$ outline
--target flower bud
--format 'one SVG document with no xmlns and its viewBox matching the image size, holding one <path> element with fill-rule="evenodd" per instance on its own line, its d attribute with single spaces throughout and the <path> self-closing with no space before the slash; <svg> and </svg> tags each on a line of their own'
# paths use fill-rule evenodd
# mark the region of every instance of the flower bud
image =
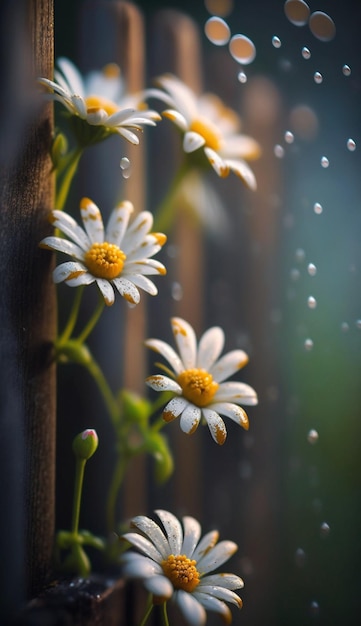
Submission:
<svg viewBox="0 0 361 626">
<path fill-rule="evenodd" d="M 77 458 L 87 460 L 94 454 L 97 449 L 98 445 L 98 437 L 96 431 L 93 429 L 86 429 L 80 433 L 74 438 L 72 446 L 73 447 L 73 451 Z"/>
</svg>

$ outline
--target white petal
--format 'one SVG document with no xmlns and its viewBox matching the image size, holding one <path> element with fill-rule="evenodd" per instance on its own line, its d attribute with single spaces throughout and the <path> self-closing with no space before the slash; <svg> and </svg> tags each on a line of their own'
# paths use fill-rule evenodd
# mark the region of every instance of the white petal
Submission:
<svg viewBox="0 0 361 626">
<path fill-rule="evenodd" d="M 231 376 L 240 369 L 245 366 L 248 361 L 248 355 L 242 350 L 235 350 L 226 354 L 210 368 L 209 372 L 218 383 L 222 382 L 222 381 Z"/>
<path fill-rule="evenodd" d="M 164 341 L 156 339 L 147 339 L 144 343 L 147 347 L 160 354 L 166 359 L 173 369 L 177 375 L 181 373 L 184 369 L 182 362 L 178 355 L 172 347 Z"/>
<path fill-rule="evenodd" d="M 157 79 L 157 83 L 167 90 L 173 99 L 174 104 L 174 108 L 181 112 L 188 121 L 188 122 L 196 116 L 198 111 L 198 104 L 197 99 L 193 91 L 184 83 L 181 80 L 170 74 L 165 74 Z"/>
<path fill-rule="evenodd" d="M 231 158 L 254 159 L 258 157 L 260 153 L 260 146 L 256 140 L 249 136 L 240 134 L 236 135 L 233 134 L 227 137 L 222 148 L 221 154 L 225 159 Z"/>
<path fill-rule="evenodd" d="M 137 135 L 135 133 L 128 129 L 120 126 L 114 128 L 114 132 L 115 131 L 122 136 L 129 142 L 134 145 L 138 145 L 139 143 L 139 139 Z"/>
<path fill-rule="evenodd" d="M 113 125 L 116 126 L 121 124 L 124 122 L 132 119 L 132 115 L 135 111 L 134 108 L 124 108 L 126 109 L 121 109 L 109 116 L 108 123 L 109 121 L 109 125 Z"/>
<path fill-rule="evenodd" d="M 202 368 L 208 371 L 210 368 L 218 358 L 222 351 L 224 344 L 224 331 L 219 327 L 212 327 L 203 334 L 200 340 L 198 348 L 197 363 L 197 367 Z"/>
<path fill-rule="evenodd" d="M 100 278 L 96 278 L 96 283 L 104 298 L 105 302 L 107 306 L 111 306 L 114 303 L 115 297 L 114 291 L 109 281 L 105 279 Z"/>
<path fill-rule="evenodd" d="M 83 96 L 85 95 L 84 90 L 84 85 L 83 81 L 82 76 L 74 64 L 68 59 L 64 57 L 57 58 L 57 66 L 61 71 L 65 78 L 71 93 L 76 94 Z"/>
<path fill-rule="evenodd" d="M 166 270 L 163 264 L 156 260 L 152 259 L 145 259 L 134 262 L 130 262 L 126 261 L 123 270 L 123 276 L 134 274 L 162 275 L 166 274 Z"/>
<path fill-rule="evenodd" d="M 227 605 L 222 601 L 218 599 L 207 594 L 197 593 L 197 590 L 193 594 L 196 599 L 198 600 L 205 609 L 219 613 L 223 616 L 223 620 L 225 624 L 230 624 L 232 620 L 231 612 Z"/>
<path fill-rule="evenodd" d="M 216 545 L 204 555 L 201 559 L 197 561 L 197 568 L 200 573 L 205 574 L 221 566 L 225 562 L 237 551 L 238 547 L 234 542 L 225 540 L 220 542 Z"/>
<path fill-rule="evenodd" d="M 145 382 L 150 387 L 156 391 L 171 391 L 180 394 L 182 390 L 178 383 L 172 379 L 166 376 L 162 375 L 154 375 L 147 378 Z"/>
<path fill-rule="evenodd" d="M 204 151 L 209 161 L 213 168 L 219 176 L 223 178 L 229 176 L 230 169 L 225 160 L 221 158 L 219 154 L 215 151 L 208 147 L 204 147 Z"/>
<path fill-rule="evenodd" d="M 195 367 L 196 362 L 197 344 L 195 332 L 189 323 L 178 317 L 173 317 L 171 320 L 172 329 L 174 336 L 184 367 L 183 369 L 190 369 Z"/>
<path fill-rule="evenodd" d="M 59 283 L 63 281 L 71 280 L 79 276 L 83 276 L 88 275 L 90 278 L 90 282 L 94 282 L 94 278 L 88 273 L 88 269 L 80 263 L 79 263 L 72 261 L 67 262 L 63 263 L 56 267 L 53 272 L 53 279 L 54 283 Z"/>
<path fill-rule="evenodd" d="M 129 551 L 122 555 L 121 560 L 122 570 L 125 576 L 132 578 L 140 578 L 162 574 L 162 569 L 160 565 L 150 558 L 131 551 Z"/>
<path fill-rule="evenodd" d="M 223 601 L 229 602 L 235 605 L 239 608 L 242 608 L 243 603 L 240 597 L 234 592 L 224 587 L 217 586 L 211 585 L 205 585 L 203 579 L 202 579 L 196 590 L 197 597 L 199 598 L 198 594 L 206 594 L 213 597 Z"/>
<path fill-rule="evenodd" d="M 153 217 L 151 213 L 147 211 L 142 211 L 144 212 L 139 213 L 128 228 L 122 242 L 122 249 L 125 254 L 129 254 L 140 246 L 144 242 L 145 237 L 152 227 L 153 221 Z"/>
<path fill-rule="evenodd" d="M 215 442 L 220 445 L 223 445 L 226 439 L 227 433 L 225 425 L 222 419 L 218 413 L 214 410 L 207 408 L 203 408 L 202 412 L 207 422 L 208 427 Z"/>
<path fill-rule="evenodd" d="M 135 285 L 131 281 L 121 277 L 113 278 L 112 282 L 120 294 L 131 304 L 137 304 L 140 300 L 140 295 L 138 290 Z"/>
<path fill-rule="evenodd" d="M 101 125 L 108 126 L 109 116 L 107 112 L 103 109 L 98 109 L 94 110 L 86 108 L 86 120 L 90 125 L 99 126 Z"/>
<path fill-rule="evenodd" d="M 235 160 L 227 159 L 225 162 L 230 168 L 246 185 L 249 189 L 253 190 L 257 190 L 257 184 L 255 176 L 253 172 L 249 166 L 245 161 L 241 160 Z"/>
<path fill-rule="evenodd" d="M 153 282 L 143 275 L 132 275 L 132 280 L 133 284 L 142 289 L 146 292 L 153 296 L 157 295 L 158 291 L 157 287 L 155 286 Z"/>
<path fill-rule="evenodd" d="M 149 539 L 135 532 L 130 532 L 122 535 L 122 539 L 126 540 L 133 546 L 139 550 L 145 555 L 151 558 L 157 563 L 161 563 L 163 557 L 161 553 Z"/>
<path fill-rule="evenodd" d="M 174 599 L 177 605 L 181 611 L 188 624 L 191 626 L 203 626 L 206 622 L 206 613 L 203 607 L 194 596 L 194 594 L 191 594 L 182 590 L 178 590 L 174 595 Z"/>
<path fill-rule="evenodd" d="M 167 536 L 170 549 L 170 554 L 179 555 L 181 548 L 183 540 L 183 532 L 181 524 L 177 517 L 168 511 L 160 509 L 156 509 L 155 512 L 161 521 L 164 527 Z"/>
<path fill-rule="evenodd" d="M 86 250 L 90 247 L 90 243 L 89 239 L 84 231 L 70 215 L 62 211 L 54 210 L 52 213 L 52 223 L 54 227 L 59 229 L 77 244 L 78 246 L 84 250 Z"/>
<path fill-rule="evenodd" d="M 188 404 L 188 402 L 185 398 L 181 397 L 174 397 L 165 407 L 163 411 L 163 418 L 166 422 L 170 422 L 179 416 Z"/>
<path fill-rule="evenodd" d="M 43 239 L 39 244 L 42 248 L 55 250 L 69 255 L 79 260 L 83 260 L 84 256 L 84 253 L 82 249 L 74 243 L 66 239 L 54 236 L 50 236 Z"/>
<path fill-rule="evenodd" d="M 258 400 L 257 395 L 254 389 L 245 383 L 232 381 L 230 382 L 221 383 L 213 399 L 215 403 L 226 401 L 238 404 L 251 405 L 258 405 Z"/>
<path fill-rule="evenodd" d="M 224 573 L 219 573 L 217 574 L 212 574 L 202 577 L 200 584 L 219 586 L 234 590 L 235 589 L 240 589 L 244 587 L 244 582 L 241 577 L 234 574 Z"/>
<path fill-rule="evenodd" d="M 201 534 L 201 527 L 199 523 L 195 518 L 188 516 L 184 516 L 183 519 L 184 536 L 181 554 L 185 554 L 188 558 L 192 559 L 193 552 L 200 538 Z"/>
<path fill-rule="evenodd" d="M 228 417 L 247 430 L 249 426 L 249 422 L 247 414 L 245 410 L 241 407 L 235 404 L 224 402 L 218 403 L 213 403 L 207 408 L 219 413 Z"/>
<path fill-rule="evenodd" d="M 104 229 L 102 217 L 99 208 L 88 198 L 82 198 L 80 205 L 80 209 L 81 215 L 85 229 L 90 239 L 91 243 L 103 243 L 104 239 Z"/>
<path fill-rule="evenodd" d="M 169 599 L 173 594 L 174 590 L 173 586 L 168 578 L 162 575 L 150 577 L 145 579 L 143 583 L 148 592 L 156 596 Z"/>
<path fill-rule="evenodd" d="M 135 527 L 139 530 L 150 539 L 165 560 L 169 554 L 169 547 L 168 542 L 163 532 L 159 526 L 155 521 L 148 517 L 140 515 L 135 517 L 131 521 L 131 527 Z"/>
<path fill-rule="evenodd" d="M 78 115 L 83 119 L 87 119 L 87 107 L 85 102 L 83 98 L 79 95 L 72 94 L 70 98 L 70 103 L 75 110 Z"/>
<path fill-rule="evenodd" d="M 185 153 L 191 153 L 197 150 L 201 147 L 205 145 L 205 140 L 203 136 L 193 131 L 189 131 L 185 133 L 183 140 L 183 148 Z"/>
<path fill-rule="evenodd" d="M 75 287 L 92 284 L 95 280 L 95 279 L 90 273 L 86 272 L 84 273 L 79 274 L 76 276 L 69 276 L 65 281 L 68 286 Z"/>
<path fill-rule="evenodd" d="M 124 201 L 117 206 L 112 212 L 108 221 L 105 234 L 105 240 L 110 243 L 114 244 L 121 248 L 121 243 L 127 228 L 130 216 L 133 211 L 133 204 L 128 201 Z"/>
<path fill-rule="evenodd" d="M 182 431 L 188 434 L 193 434 L 197 428 L 199 424 L 201 417 L 201 409 L 190 403 L 184 410 L 181 415 L 180 422 L 180 427 Z"/>
<path fill-rule="evenodd" d="M 215 546 L 217 542 L 219 537 L 219 533 L 217 530 L 213 530 L 204 535 L 195 550 L 193 554 L 193 558 L 198 562 Z"/>
<path fill-rule="evenodd" d="M 173 109 L 168 109 L 162 112 L 162 116 L 165 117 L 170 120 L 179 128 L 184 132 L 186 132 L 188 128 L 188 124 L 187 121 L 183 115 L 179 112 Z"/>
</svg>

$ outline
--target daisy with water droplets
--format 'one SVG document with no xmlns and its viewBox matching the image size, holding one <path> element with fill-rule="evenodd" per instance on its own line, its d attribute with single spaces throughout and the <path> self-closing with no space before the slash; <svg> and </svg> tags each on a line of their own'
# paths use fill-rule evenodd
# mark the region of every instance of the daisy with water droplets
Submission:
<svg viewBox="0 0 361 626">
<path fill-rule="evenodd" d="M 59 58 L 57 62 L 58 69 L 54 73 L 54 81 L 44 78 L 38 78 L 39 82 L 48 90 L 48 97 L 63 104 L 70 115 L 85 121 L 88 125 L 99 128 L 105 134 L 96 135 L 98 141 L 112 133 L 118 133 L 133 144 L 139 144 L 139 139 L 134 131 L 141 131 L 143 126 L 155 126 L 155 123 L 161 119 L 158 113 L 145 107 L 142 93 L 132 95 L 124 93 L 124 83 L 121 77 L 119 67 L 115 64 L 109 64 L 101 71 L 93 71 L 84 78 L 73 63 L 65 58 Z M 83 137 L 87 135 L 83 130 Z"/>
<path fill-rule="evenodd" d="M 179 355 L 170 345 L 159 339 L 147 339 L 145 345 L 163 356 L 172 368 L 161 366 L 168 375 L 161 374 L 149 376 L 145 381 L 153 390 L 173 392 L 175 396 L 168 402 L 163 411 L 163 418 L 167 423 L 180 416 L 180 427 L 186 434 L 192 434 L 197 428 L 202 418 L 207 424 L 214 440 L 219 444 L 223 444 L 226 438 L 226 427 L 220 414 L 228 417 L 247 430 L 249 425 L 248 417 L 241 405 L 256 405 L 258 401 L 256 391 L 247 384 L 240 382 L 223 382 L 248 363 L 248 355 L 242 350 L 233 350 L 219 358 L 223 348 L 225 339 L 223 330 L 219 327 L 212 327 L 203 334 L 198 344 L 194 330 L 185 320 L 175 317 L 170 320 Z"/>
<path fill-rule="evenodd" d="M 242 600 L 234 591 L 244 587 L 243 581 L 239 576 L 228 573 L 210 573 L 227 561 L 236 551 L 238 547 L 234 542 L 225 540 L 218 543 L 219 532 L 214 530 L 201 537 L 201 527 L 198 521 L 192 517 L 186 516 L 182 519 L 183 524 L 170 512 L 157 509 L 156 513 L 162 525 L 145 516 L 137 516 L 131 520 L 132 532 L 125 533 L 122 538 L 128 541 L 138 552 L 128 551 L 122 557 L 125 577 L 141 579 L 148 592 L 152 594 L 155 603 L 165 602 L 170 599 L 176 603 L 188 623 L 192 626 L 203 626 L 206 621 L 206 610 L 218 612 L 227 624 L 232 622 L 232 614 L 226 602 L 242 607 Z"/>
<path fill-rule="evenodd" d="M 185 153 L 190 154 L 202 150 L 208 161 L 220 177 L 227 177 L 232 170 L 250 189 L 256 189 L 256 180 L 253 172 L 246 161 L 256 159 L 260 154 L 260 146 L 253 138 L 240 133 L 241 121 L 237 113 L 226 106 L 216 95 L 208 93 L 198 96 L 184 83 L 172 75 L 163 75 L 157 79 L 157 83 L 161 89 L 147 90 L 147 95 L 162 99 L 169 108 L 162 112 L 163 116 L 170 119 L 183 133 L 183 148 Z"/>
<path fill-rule="evenodd" d="M 146 211 L 139 213 L 129 225 L 129 220 L 134 207 L 130 201 L 121 202 L 112 212 L 105 230 L 99 208 L 89 198 L 82 198 L 80 205 L 80 210 L 84 229 L 67 213 L 55 209 L 51 214 L 52 224 L 69 238 L 50 236 L 42 240 L 41 247 L 58 251 L 71 256 L 74 260 L 62 263 L 56 267 L 53 273 L 53 279 L 55 283 L 65 282 L 69 286 L 76 287 L 96 283 L 102 294 L 107 305 L 112 305 L 115 298 L 114 290 L 118 291 L 130 304 L 135 305 L 140 301 L 139 287 L 153 296 L 157 294 L 157 288 L 147 275 L 166 274 L 166 269 L 160 262 L 151 258 L 159 251 L 166 241 L 166 235 L 150 232 L 153 222 L 152 214 Z"/>
</svg>

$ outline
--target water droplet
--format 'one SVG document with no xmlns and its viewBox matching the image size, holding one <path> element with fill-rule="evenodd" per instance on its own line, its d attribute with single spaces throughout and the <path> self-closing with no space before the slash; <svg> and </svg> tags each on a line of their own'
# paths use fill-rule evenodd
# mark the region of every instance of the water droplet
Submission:
<svg viewBox="0 0 361 626">
<path fill-rule="evenodd" d="M 296 566 L 301 567 L 303 567 L 305 564 L 306 560 L 306 556 L 305 552 L 302 548 L 298 548 L 295 553 L 295 562 Z"/>
<path fill-rule="evenodd" d="M 356 328 L 361 330 L 361 319 L 357 319 L 359 320 L 356 320 Z"/>
<path fill-rule="evenodd" d="M 317 115 L 313 109 L 306 105 L 297 105 L 291 110 L 289 118 L 290 125 L 295 133 L 297 135 L 301 138 L 308 141 L 312 140 L 316 137 L 319 125 L 318 119 Z"/>
<path fill-rule="evenodd" d="M 290 131 L 286 131 L 284 137 L 286 143 L 290 144 L 294 142 L 294 136 L 292 132 Z"/>
<path fill-rule="evenodd" d="M 277 158 L 283 158 L 285 152 L 283 146 L 279 145 L 281 144 L 276 144 L 274 147 L 274 153 Z"/>
<path fill-rule="evenodd" d="M 314 74 L 314 82 L 317 84 L 321 84 L 323 82 L 323 78 L 322 74 L 318 71 L 317 70 Z"/>
<path fill-rule="evenodd" d="M 273 36 L 272 39 L 272 45 L 276 48 L 280 48 L 282 44 L 280 38 L 277 36 Z"/>
<path fill-rule="evenodd" d="M 303 58 L 307 60 L 311 58 L 311 52 L 308 47 L 303 47 L 301 53 Z"/>
<path fill-rule="evenodd" d="M 287 17 L 291 23 L 297 26 L 302 26 L 306 24 L 308 20 L 310 12 L 309 6 L 307 4 L 304 0 L 287 0 L 284 6 L 284 10 Z"/>
<path fill-rule="evenodd" d="M 323 212 L 323 208 L 321 204 L 317 202 L 316 201 L 313 208 L 315 213 L 319 215 L 320 214 Z"/>
<path fill-rule="evenodd" d="M 346 322 L 342 322 L 341 327 L 341 331 L 344 332 L 348 332 L 349 330 L 349 324 Z"/>
<path fill-rule="evenodd" d="M 305 350 L 310 351 L 313 349 L 314 345 L 314 343 L 312 339 L 311 338 L 307 338 L 304 342 L 304 346 Z"/>
<path fill-rule="evenodd" d="M 312 13 L 309 19 L 309 27 L 313 35 L 318 39 L 325 42 L 333 39 L 336 32 L 336 28 L 334 23 L 330 16 L 325 13 L 321 11 L 316 11 Z"/>
<path fill-rule="evenodd" d="M 232 12 L 233 8 L 233 0 L 205 0 L 205 6 L 210 14 L 224 17 L 228 15 Z"/>
<path fill-rule="evenodd" d="M 242 71 L 238 73 L 238 80 L 243 84 L 247 82 L 247 76 L 245 72 Z"/>
<path fill-rule="evenodd" d="M 342 70 L 343 74 L 348 77 L 349 76 L 351 75 L 351 69 L 349 65 L 345 64 L 344 66 L 343 64 Z"/>
<path fill-rule="evenodd" d="M 356 144 L 354 140 L 350 138 L 347 141 L 347 147 L 349 151 L 355 151 L 356 149 Z"/>
<path fill-rule="evenodd" d="M 296 281 L 300 278 L 300 271 L 296 268 L 292 268 L 291 272 L 290 273 L 291 280 Z"/>
<path fill-rule="evenodd" d="M 328 168 L 329 166 L 329 160 L 326 156 L 322 156 L 321 159 L 321 166 L 324 168 Z"/>
<path fill-rule="evenodd" d="M 305 252 L 302 248 L 298 248 L 295 253 L 296 260 L 299 262 L 302 262 L 305 258 Z"/>
<path fill-rule="evenodd" d="M 314 429 L 310 429 L 307 435 L 307 440 L 311 445 L 315 445 L 318 441 L 319 437 L 318 431 Z"/>
<path fill-rule="evenodd" d="M 315 309 L 317 306 L 317 301 L 313 296 L 309 296 L 307 302 L 309 308 L 311 309 Z"/>
<path fill-rule="evenodd" d="M 120 167 L 122 171 L 122 174 L 123 178 L 127 179 L 130 177 L 131 173 L 131 165 L 130 160 L 126 157 L 122 157 L 120 161 Z"/>
<path fill-rule="evenodd" d="M 232 57 L 238 62 L 246 65 L 251 63 L 255 59 L 256 53 L 256 49 L 254 43 L 247 37 L 245 35 L 237 34 L 232 37 L 229 44 L 229 50 Z"/>
<path fill-rule="evenodd" d="M 205 33 L 209 41 L 214 44 L 218 46 L 224 45 L 229 42 L 230 36 L 230 29 L 228 25 L 222 18 L 218 17 L 210 17 L 206 22 L 204 28 Z"/>
<path fill-rule="evenodd" d="M 313 263 L 309 263 L 307 269 L 309 275 L 311 276 L 315 276 L 317 272 L 317 268 L 316 267 Z"/>
<path fill-rule="evenodd" d="M 175 301 L 179 301 L 182 300 L 183 296 L 183 289 L 180 283 L 174 281 L 171 287 L 171 293 L 172 297 Z"/>
<path fill-rule="evenodd" d="M 317 601 L 312 601 L 310 606 L 310 610 L 312 614 L 312 615 L 317 616 L 319 613 L 320 609 L 319 605 Z"/>
<path fill-rule="evenodd" d="M 330 527 L 328 523 L 324 522 L 323 522 L 320 527 L 320 532 L 322 537 L 328 536 L 330 532 Z"/>
</svg>

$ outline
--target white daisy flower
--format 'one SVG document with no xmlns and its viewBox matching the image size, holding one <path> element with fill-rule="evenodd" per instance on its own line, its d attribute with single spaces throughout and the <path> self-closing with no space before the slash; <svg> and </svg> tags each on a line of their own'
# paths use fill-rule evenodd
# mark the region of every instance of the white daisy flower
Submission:
<svg viewBox="0 0 361 626">
<path fill-rule="evenodd" d="M 135 531 L 126 533 L 121 537 L 128 541 L 138 552 L 128 551 L 122 557 L 125 577 L 142 579 L 144 586 L 154 597 L 155 602 L 159 603 L 172 599 L 178 606 L 190 626 L 202 626 L 206 621 L 206 610 L 214 611 L 220 614 L 228 625 L 232 622 L 231 612 L 225 602 L 229 602 L 241 609 L 242 601 L 234 590 L 243 588 L 244 584 L 240 577 L 229 573 L 209 574 L 228 560 L 239 548 L 233 541 L 222 541 L 217 544 L 219 533 L 215 530 L 208 533 L 201 538 L 201 527 L 197 520 L 188 516 L 182 517 L 183 526 L 173 514 L 164 510 L 157 510 L 156 513 L 161 522 L 162 526 L 146 516 L 137 516 L 131 520 L 131 526 Z"/>
<path fill-rule="evenodd" d="M 159 89 L 147 90 L 147 96 L 156 97 L 164 101 L 169 108 L 162 112 L 163 116 L 168 118 L 183 132 L 183 150 L 188 154 L 202 149 L 209 162 L 220 177 L 227 177 L 232 170 L 250 189 L 256 189 L 256 180 L 253 172 L 246 162 L 257 158 L 260 154 L 260 146 L 253 138 L 239 133 L 241 122 L 237 113 L 226 106 L 216 95 L 208 93 L 198 96 L 186 85 L 173 75 L 164 75 L 157 79 L 157 83 L 164 91 Z"/>
<path fill-rule="evenodd" d="M 58 59 L 57 64 L 59 69 L 54 72 L 54 81 L 44 78 L 37 79 L 51 93 L 47 96 L 52 100 L 61 102 L 71 115 L 83 119 L 91 126 L 102 127 L 109 133 L 118 133 L 133 144 L 139 144 L 139 139 L 134 130 L 140 131 L 144 125 L 155 126 L 155 122 L 161 119 L 158 113 L 145 107 L 142 93 L 131 95 L 124 94 L 124 84 L 120 74 L 120 68 L 115 64 L 108 64 L 102 71 L 92 72 L 84 78 L 72 62 L 64 57 Z"/>
<path fill-rule="evenodd" d="M 194 330 L 185 320 L 175 317 L 170 320 L 179 354 L 168 344 L 158 339 L 149 339 L 144 342 L 146 346 L 161 354 L 169 363 L 173 371 L 161 365 L 169 376 L 160 374 L 148 377 L 145 382 L 155 391 L 169 391 L 176 394 L 163 409 L 163 418 L 167 423 L 180 416 L 180 427 L 186 434 L 192 434 L 197 428 L 203 416 L 216 443 L 223 444 L 227 434 L 225 424 L 219 414 L 227 416 L 247 430 L 249 426 L 248 416 L 240 405 L 256 405 L 258 401 L 256 391 L 247 384 L 240 382 L 222 382 L 248 363 L 248 355 L 242 350 L 234 350 L 219 358 L 224 345 L 224 331 L 219 327 L 213 327 L 204 333 L 198 344 Z"/>
<path fill-rule="evenodd" d="M 158 252 L 167 240 L 164 234 L 150 232 L 153 222 L 152 213 L 145 211 L 139 213 L 130 225 L 128 225 L 130 216 L 133 211 L 133 204 L 128 201 L 121 202 L 112 212 L 105 231 L 101 214 L 97 206 L 89 198 L 83 198 L 79 206 L 84 227 L 83 230 L 72 217 L 65 212 L 56 210 L 52 211 L 52 222 L 55 228 L 59 229 L 68 239 L 50 235 L 41 241 L 40 246 L 44 248 L 59 251 L 71 256 L 74 260 L 65 262 L 57 266 L 52 274 L 55 283 L 65 282 L 69 286 L 76 287 L 96 283 L 102 294 L 107 305 L 112 305 L 115 299 L 114 288 L 131 304 L 136 305 L 140 299 L 138 287 L 152 295 L 157 295 L 157 288 L 147 275 L 158 274 L 163 275 L 167 272 L 163 264 L 150 258 Z"/>
</svg>

